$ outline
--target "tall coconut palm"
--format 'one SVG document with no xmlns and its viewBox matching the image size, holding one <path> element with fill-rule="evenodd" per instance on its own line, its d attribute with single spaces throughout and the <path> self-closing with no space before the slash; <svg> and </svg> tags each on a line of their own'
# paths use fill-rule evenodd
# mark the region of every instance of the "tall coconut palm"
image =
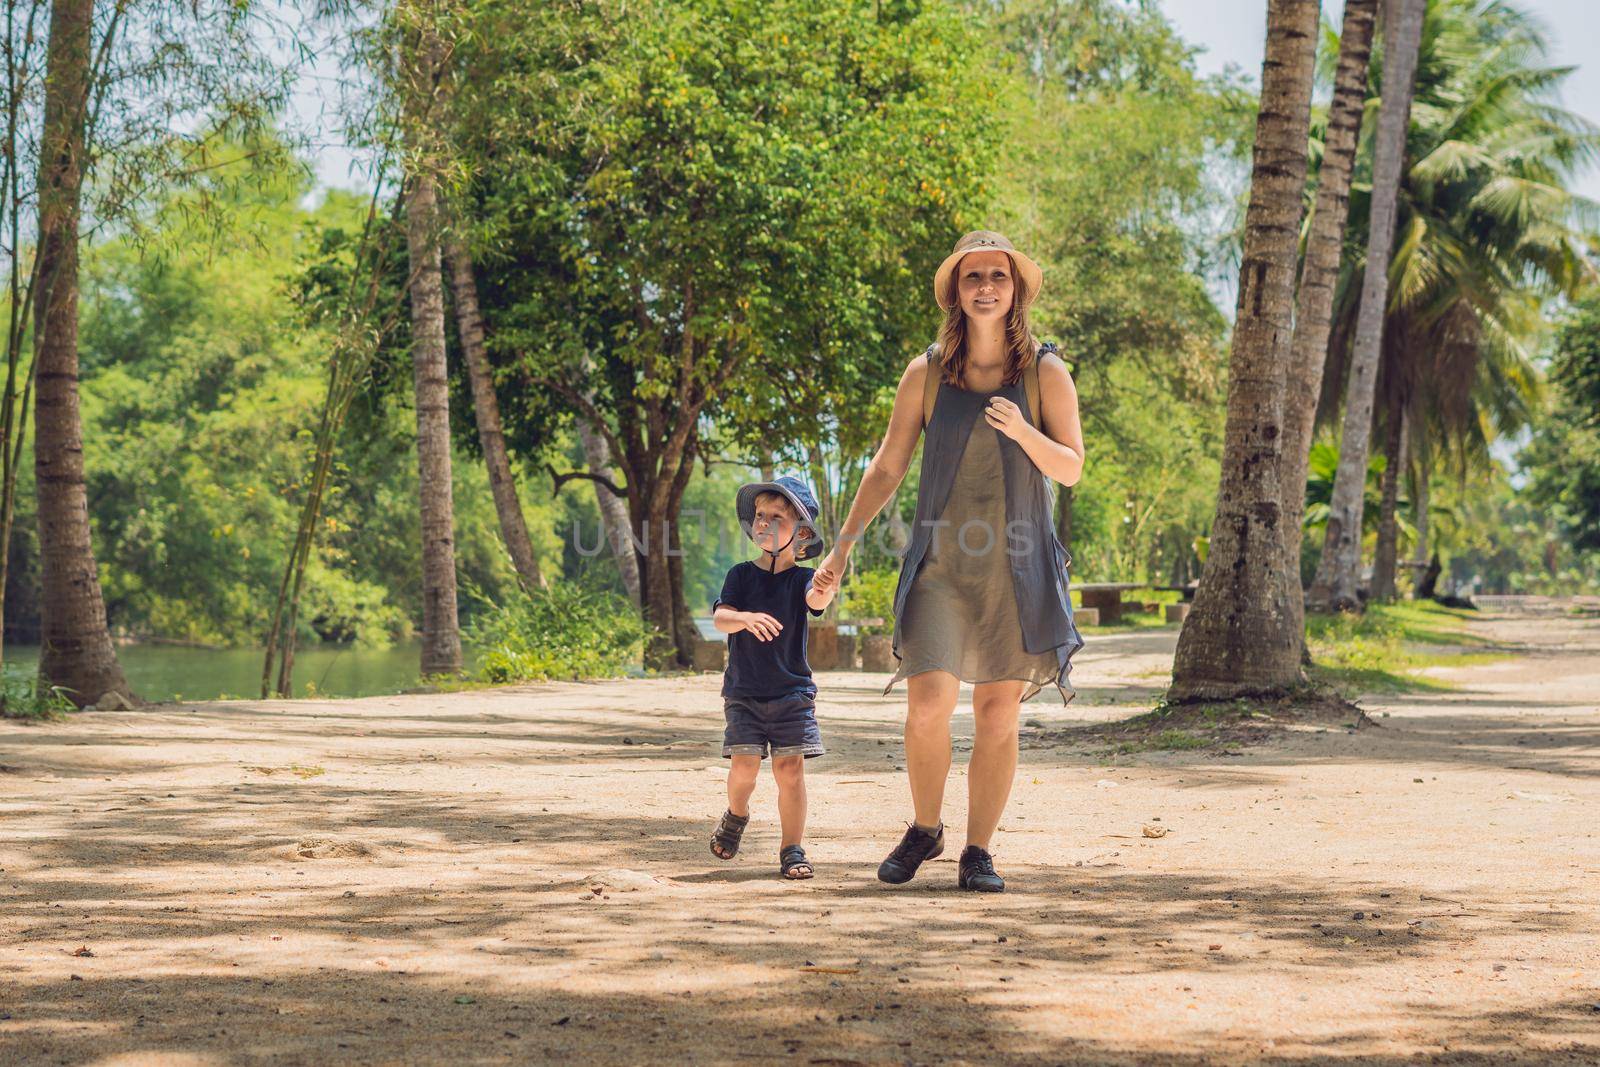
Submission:
<svg viewBox="0 0 1600 1067">
<path fill-rule="evenodd" d="M 449 266 L 460 341 L 467 372 L 475 419 L 503 539 L 522 587 L 530 593 L 547 585 L 535 557 L 510 462 L 492 371 L 486 349 L 473 259 L 463 236 L 453 227 L 444 240 L 445 258 Z"/>
<path fill-rule="evenodd" d="M 1354 340 L 1341 441 L 1341 460 L 1320 560 L 1307 605 L 1320 610 L 1356 610 L 1361 606 L 1356 587 L 1360 562 L 1363 486 L 1367 461 L 1370 424 L 1388 294 L 1388 273 L 1374 270 L 1364 276 Z M 1368 233 L 1368 258 L 1379 263 L 1389 262 L 1405 154 L 1414 76 L 1426 0 L 1388 0 L 1384 29 L 1383 84 L 1374 148 Z"/>
<path fill-rule="evenodd" d="M 1334 298 L 1341 265 L 1350 197 L 1351 179 L 1366 100 L 1369 65 L 1378 4 L 1376 0 L 1346 0 L 1332 97 L 1326 125 L 1316 196 L 1311 215 L 1299 288 L 1286 396 L 1283 452 L 1280 478 L 1284 517 L 1281 525 L 1285 573 L 1290 576 L 1289 601 L 1296 618 L 1296 633 L 1303 629 L 1303 600 L 1299 576 L 1308 456 L 1313 437 L 1316 406 L 1330 336 Z"/>
<path fill-rule="evenodd" d="M 90 535 L 78 386 L 79 223 L 86 162 L 86 124 L 89 105 L 94 0 L 56 0 L 51 6 L 44 113 L 39 159 L 38 198 L 38 275 L 34 325 L 37 385 L 35 455 L 41 571 L 42 646 L 39 669 L 42 682 L 62 688 L 78 706 L 99 702 L 108 694 L 131 695 L 112 643 Z"/>
<path fill-rule="evenodd" d="M 1410 134 L 1409 163 L 1401 183 L 1397 239 L 1389 267 L 1391 291 L 1378 385 L 1380 419 L 1391 466 L 1398 474 L 1402 435 L 1420 465 L 1432 467 L 1435 455 L 1454 455 L 1457 466 L 1486 457 L 1490 441 L 1527 425 L 1539 400 L 1539 377 L 1532 357 L 1545 324 L 1541 304 L 1554 294 L 1572 294 L 1591 272 L 1582 253 L 1584 235 L 1595 223 L 1596 207 L 1566 188 L 1575 169 L 1600 153 L 1600 129 L 1553 104 L 1552 95 L 1569 71 L 1544 64 L 1548 45 L 1532 18 L 1502 3 L 1479 0 L 1434 0 L 1424 25 Z M 1324 405 L 1328 405 L 1349 354 L 1364 263 L 1348 264 L 1341 279 Z M 1379 553 L 1385 560 L 1397 554 L 1395 512 L 1388 506 L 1378 527 Z M 1374 596 L 1393 595 L 1381 567 L 1374 578 Z"/>
<path fill-rule="evenodd" d="M 420 1 L 401 12 L 409 22 L 402 46 L 400 89 L 407 165 L 405 208 L 410 267 L 410 296 L 422 544 L 423 612 L 421 670 L 424 675 L 459 672 L 462 663 L 454 553 L 454 525 L 439 200 L 439 147 L 436 136 L 443 109 L 437 106 L 447 59 L 430 4 Z"/>
<path fill-rule="evenodd" d="M 1279 478 L 1287 365 L 1289 361 L 1299 225 L 1305 176 L 1319 8 L 1315 0 L 1268 0 L 1266 47 L 1232 349 L 1222 476 L 1206 565 L 1196 594 L 1193 613 L 1180 634 L 1170 700 L 1224 699 L 1250 692 L 1282 691 L 1300 679 L 1300 641 L 1281 549 L 1281 496 Z"/>
</svg>

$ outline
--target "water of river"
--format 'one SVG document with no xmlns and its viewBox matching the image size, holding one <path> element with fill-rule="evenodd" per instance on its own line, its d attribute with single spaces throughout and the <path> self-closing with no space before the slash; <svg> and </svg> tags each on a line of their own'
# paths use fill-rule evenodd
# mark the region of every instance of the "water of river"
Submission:
<svg viewBox="0 0 1600 1067">
<path fill-rule="evenodd" d="M 253 649 L 203 649 L 153 645 L 127 645 L 118 648 L 119 659 L 134 691 L 145 700 L 201 700 L 258 697 L 260 690 L 262 651 Z M 392 694 L 419 685 L 420 646 L 414 641 L 379 650 L 364 650 L 335 645 L 297 650 L 294 675 L 294 695 L 303 697 L 311 692 L 335 697 L 353 697 Z M 37 667 L 39 647 L 7 645 L 4 656 L 8 672 L 20 668 L 31 671 Z M 707 619 L 696 619 L 702 634 L 711 639 L 721 638 Z M 464 649 L 467 669 L 472 670 L 472 649 Z"/>
<path fill-rule="evenodd" d="M 202 700 L 259 696 L 263 653 L 254 649 L 205 649 L 152 645 L 129 645 L 118 647 L 118 657 L 134 691 L 145 700 Z M 335 696 L 366 696 L 388 694 L 418 686 L 421 648 L 413 641 L 382 650 L 361 650 L 336 645 L 297 650 L 294 674 L 294 695 L 303 697 L 311 692 Z M 38 646 L 8 646 L 4 652 L 8 671 L 14 665 L 31 670 L 38 664 Z"/>
</svg>

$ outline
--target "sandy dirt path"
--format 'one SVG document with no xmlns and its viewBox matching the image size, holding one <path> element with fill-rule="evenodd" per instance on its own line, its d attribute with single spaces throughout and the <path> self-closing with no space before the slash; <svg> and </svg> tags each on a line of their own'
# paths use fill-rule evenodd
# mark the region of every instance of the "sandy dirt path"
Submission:
<svg viewBox="0 0 1600 1067">
<path fill-rule="evenodd" d="M 1455 688 L 1364 703 L 1379 727 L 1294 730 L 1236 755 L 1194 750 L 1107 757 L 1082 749 L 1029 744 L 995 855 L 1012 888 L 996 897 L 954 890 L 958 839 L 908 887 L 883 887 L 873 876 L 910 810 L 898 748 L 903 689 L 881 698 L 882 675 L 820 674 L 826 757 L 810 765 L 812 882 L 777 880 L 775 791 L 764 777 L 742 855 L 725 865 L 705 849 L 711 822 L 723 806 L 718 675 L 344 701 L 214 702 L 0 729 L 0 1064 L 725 1063 L 754 1056 L 796 1063 L 1600 1063 L 1600 619 L 1498 619 L 1474 625 L 1522 652 L 1512 660 L 1433 673 Z M 1148 703 L 1171 659 L 1172 633 L 1097 638 L 1077 662 L 1081 697 L 1066 709 L 1038 698 L 1023 713 L 1045 727 L 1123 717 Z M 965 744 L 959 744 L 946 823 L 963 826 Z"/>
</svg>

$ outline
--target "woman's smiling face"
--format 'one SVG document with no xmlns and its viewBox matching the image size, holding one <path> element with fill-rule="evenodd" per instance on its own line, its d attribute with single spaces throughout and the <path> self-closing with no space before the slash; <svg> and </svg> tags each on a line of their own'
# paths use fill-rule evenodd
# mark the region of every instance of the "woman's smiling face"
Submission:
<svg viewBox="0 0 1600 1067">
<path fill-rule="evenodd" d="M 977 251 L 966 254 L 958 264 L 956 272 L 960 305 L 965 314 L 974 318 L 1005 317 L 1013 305 L 1015 284 L 1009 255 L 1000 251 Z"/>
</svg>

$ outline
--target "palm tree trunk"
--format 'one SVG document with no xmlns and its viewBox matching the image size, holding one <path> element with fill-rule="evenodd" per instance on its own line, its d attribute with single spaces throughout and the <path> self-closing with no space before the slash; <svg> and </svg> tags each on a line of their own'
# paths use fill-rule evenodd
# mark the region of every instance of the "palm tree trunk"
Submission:
<svg viewBox="0 0 1600 1067">
<path fill-rule="evenodd" d="M 1290 577 L 1289 602 L 1295 616 L 1295 632 L 1303 634 L 1304 599 L 1299 579 L 1308 458 L 1331 329 L 1332 312 L 1348 213 L 1350 183 L 1365 103 L 1368 70 L 1376 18 L 1377 0 L 1346 0 L 1339 55 L 1316 196 L 1299 287 L 1285 405 L 1284 441 L 1280 477 L 1283 507 L 1282 530 L 1285 574 Z"/>
<path fill-rule="evenodd" d="M 1387 463 L 1382 479 L 1380 517 L 1375 554 L 1370 602 L 1386 603 L 1395 600 L 1398 538 L 1398 491 L 1405 464 L 1407 418 L 1403 402 L 1397 401 L 1392 405 L 1385 436 L 1385 452 Z"/>
<path fill-rule="evenodd" d="M 629 597 L 636 607 L 643 603 L 638 553 L 629 534 L 629 519 L 626 501 L 598 482 L 594 488 L 604 534 L 610 547 Z M 580 417 L 575 422 L 588 469 L 593 473 L 615 479 L 614 466 L 609 446 L 604 437 L 587 419 Z"/>
<path fill-rule="evenodd" d="M 523 588 L 529 592 L 545 587 L 524 517 L 510 463 L 496 394 L 484 343 L 484 334 L 472 259 L 461 237 L 452 230 L 445 238 L 445 258 L 449 262 L 459 337 L 465 358 L 478 432 L 502 535 Z"/>
<path fill-rule="evenodd" d="M 1419 597 L 1423 576 L 1429 557 L 1429 509 L 1431 465 L 1426 447 L 1418 447 L 1418 434 L 1414 427 L 1411 434 L 1414 453 L 1417 461 L 1415 491 L 1413 495 L 1413 522 L 1416 532 L 1416 541 L 1412 557 L 1416 579 L 1413 591 L 1413 597 Z"/>
<path fill-rule="evenodd" d="M 43 682 L 63 688 L 78 707 L 98 703 L 107 693 L 132 696 L 110 638 L 104 602 L 93 551 L 87 503 L 78 386 L 78 250 L 94 0 L 54 0 L 51 12 L 38 188 L 38 295 L 35 305 L 35 355 L 37 379 L 35 466 L 41 566 L 42 645 L 38 674 Z"/>
<path fill-rule="evenodd" d="M 1363 497 L 1375 385 L 1387 307 L 1388 275 L 1425 0 L 1387 0 L 1382 94 L 1374 152 L 1373 183 L 1367 255 L 1349 373 L 1339 459 L 1322 554 L 1307 602 L 1312 610 L 1361 610 L 1358 588 L 1362 534 Z"/>
<path fill-rule="evenodd" d="M 411 276 L 410 299 L 419 474 L 419 489 L 422 543 L 423 612 L 421 667 L 423 675 L 459 672 L 461 664 L 453 533 L 453 501 L 442 272 L 438 217 L 438 185 L 425 138 L 439 116 L 430 113 L 443 54 L 437 36 L 424 27 L 407 72 L 405 123 L 411 156 L 406 194 L 407 234 Z"/>
<path fill-rule="evenodd" d="M 1318 0 L 1269 0 L 1266 49 L 1229 374 L 1229 393 L 1222 475 L 1205 567 L 1190 617 L 1180 633 L 1169 700 L 1227 699 L 1248 693 L 1283 691 L 1300 680 L 1300 640 L 1288 599 L 1280 523 L 1282 516 L 1279 478 L 1287 366 L 1291 350 L 1294 285 L 1319 13 Z"/>
</svg>

